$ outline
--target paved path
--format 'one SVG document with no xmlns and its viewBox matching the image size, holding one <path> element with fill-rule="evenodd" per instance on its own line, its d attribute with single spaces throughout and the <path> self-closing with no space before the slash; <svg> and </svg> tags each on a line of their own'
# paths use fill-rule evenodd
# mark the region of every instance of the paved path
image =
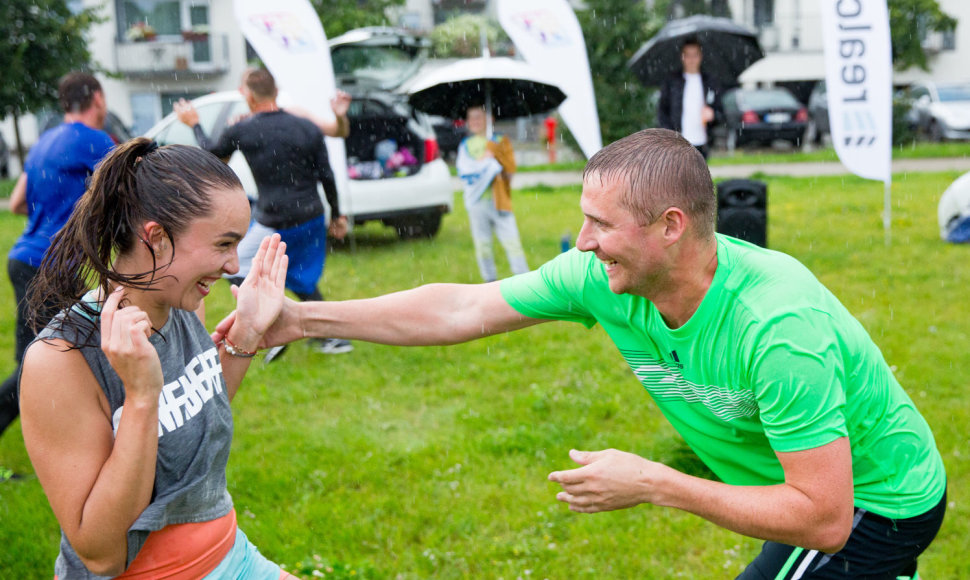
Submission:
<svg viewBox="0 0 970 580">
<path fill-rule="evenodd" d="M 729 165 L 710 167 L 713 179 L 746 178 L 759 173 L 765 175 L 802 177 L 811 176 L 843 175 L 849 173 L 841 163 L 833 162 L 800 162 L 792 163 Z M 970 157 L 962 158 L 914 159 L 897 160 L 893 162 L 893 173 L 959 171 L 970 171 Z M 537 185 L 560 186 L 581 184 L 581 171 L 568 171 L 566 172 L 518 172 L 513 179 L 513 188 L 522 189 Z M 453 184 L 456 191 L 461 189 L 460 180 L 454 176 Z"/>
</svg>

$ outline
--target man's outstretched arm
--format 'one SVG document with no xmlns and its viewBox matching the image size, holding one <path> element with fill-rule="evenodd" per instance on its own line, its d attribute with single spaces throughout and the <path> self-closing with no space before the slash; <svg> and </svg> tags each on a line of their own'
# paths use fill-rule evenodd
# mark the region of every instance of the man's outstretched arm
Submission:
<svg viewBox="0 0 970 580">
<path fill-rule="evenodd" d="M 521 315 L 506 302 L 500 291 L 500 282 L 485 284 L 433 284 L 369 299 L 343 301 L 301 302 L 287 300 L 277 321 L 264 335 L 263 348 L 310 337 L 342 338 L 402 346 L 443 345 L 459 343 L 538 324 L 547 321 Z M 231 327 L 235 316 L 231 314 L 217 326 L 212 338 L 218 342 Z"/>
</svg>

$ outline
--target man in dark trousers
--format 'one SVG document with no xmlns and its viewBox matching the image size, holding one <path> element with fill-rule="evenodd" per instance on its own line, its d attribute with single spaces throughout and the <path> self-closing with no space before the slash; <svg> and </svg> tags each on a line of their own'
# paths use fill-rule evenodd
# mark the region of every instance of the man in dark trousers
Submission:
<svg viewBox="0 0 970 580">
<path fill-rule="evenodd" d="M 43 134 L 31 149 L 10 199 L 10 211 L 27 216 L 27 223 L 23 233 L 15 243 L 8 256 L 8 273 L 17 298 L 16 357 L 18 367 L 0 386 L 0 434 L 19 415 L 18 390 L 20 364 L 25 349 L 34 338 L 35 334 L 26 314 L 25 296 L 29 285 L 35 276 L 52 237 L 66 222 L 78 200 L 85 191 L 88 177 L 92 174 L 95 166 L 115 145 L 103 128 L 107 112 L 105 97 L 99 81 L 88 73 L 72 72 L 62 77 L 58 89 L 60 104 L 64 112 L 64 122 Z M 6 471 L 0 466 L 0 481 L 4 480 Z M 38 319 L 37 324 L 46 325 L 47 319 Z"/>
<path fill-rule="evenodd" d="M 682 44 L 681 55 L 683 70 L 668 77 L 662 84 L 657 114 L 660 127 L 679 132 L 707 158 L 709 153 L 710 129 L 721 109 L 721 88 L 713 77 L 701 71 L 703 52 L 697 39 L 689 38 Z"/>
<path fill-rule="evenodd" d="M 210 141 L 199 123 L 198 114 L 190 102 L 181 99 L 174 108 L 179 120 L 192 127 L 201 147 L 226 160 L 236 150 L 240 150 L 248 162 L 258 189 L 258 195 L 249 232 L 239 245 L 240 278 L 245 277 L 261 241 L 266 236 L 278 232 L 286 243 L 289 259 L 286 286 L 302 300 L 324 300 L 317 286 L 323 272 L 325 263 L 327 226 L 324 208 L 317 189 L 317 182 L 322 184 L 331 211 L 330 234 L 341 240 L 347 233 L 347 219 L 340 211 L 335 182 L 321 130 L 313 122 L 281 110 L 277 103 L 277 89 L 274 78 L 266 69 L 247 70 L 240 89 L 251 111 L 250 116 L 226 128 L 216 143 Z M 320 352 L 334 354 L 349 352 L 353 348 L 350 341 L 324 338 L 313 340 L 313 347 Z M 267 361 L 280 354 L 280 350 L 269 353 Z"/>
</svg>

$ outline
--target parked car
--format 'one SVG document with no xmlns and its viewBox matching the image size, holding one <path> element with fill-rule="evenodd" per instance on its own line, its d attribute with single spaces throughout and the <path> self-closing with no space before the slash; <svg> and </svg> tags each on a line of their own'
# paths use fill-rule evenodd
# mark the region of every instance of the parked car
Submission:
<svg viewBox="0 0 970 580">
<path fill-rule="evenodd" d="M 929 81 L 913 84 L 908 92 L 912 102 L 908 120 L 916 131 L 927 136 L 930 140 L 941 141 L 945 139 L 962 140 L 970 139 L 970 82 L 956 83 L 937 83 Z"/>
<path fill-rule="evenodd" d="M 437 138 L 438 143 L 444 157 L 453 158 L 457 155 L 458 148 L 462 140 L 468 135 L 468 131 L 466 127 L 463 119 L 451 119 L 443 116 L 431 115 L 430 117 L 431 123 Z"/>
<path fill-rule="evenodd" d="M 827 94 L 825 80 L 821 80 L 816 83 L 809 96 L 808 108 L 809 121 L 805 136 L 806 140 L 816 144 L 822 144 L 826 136 L 830 134 L 830 125 L 829 120 Z"/>
<path fill-rule="evenodd" d="M 789 141 L 796 146 L 801 144 L 808 122 L 808 111 L 788 90 L 781 88 L 770 88 L 768 89 L 733 89 L 726 92 L 722 98 L 724 113 L 724 122 L 722 130 L 725 134 L 728 151 L 750 143 L 768 145 L 777 140 Z"/>
<path fill-rule="evenodd" d="M 384 27 L 368 27 L 350 31 L 329 41 L 337 86 L 350 93 L 353 99 L 349 108 L 350 133 L 345 142 L 350 181 L 348 191 L 341 192 L 340 207 L 357 225 L 376 220 L 394 228 L 401 238 L 433 237 L 439 230 L 443 215 L 453 210 L 454 197 L 449 170 L 442 157 L 430 117 L 408 106 L 405 95 L 392 91 L 417 73 L 425 61 L 430 43 L 427 39 L 396 29 Z M 216 140 L 230 121 L 250 111 L 237 90 L 205 95 L 193 101 L 207 135 Z M 171 114 L 146 133 L 160 143 L 197 144 L 193 133 Z M 257 193 L 251 172 L 242 155 L 236 151 L 229 163 L 239 176 L 248 195 L 256 197 Z"/>
</svg>

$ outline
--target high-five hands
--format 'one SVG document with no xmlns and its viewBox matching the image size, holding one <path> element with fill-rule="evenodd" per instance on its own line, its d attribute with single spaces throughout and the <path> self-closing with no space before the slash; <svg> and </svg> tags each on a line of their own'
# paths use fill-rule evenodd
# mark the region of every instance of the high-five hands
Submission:
<svg viewBox="0 0 970 580">
<path fill-rule="evenodd" d="M 283 304 L 288 258 L 285 253 L 286 246 L 278 233 L 264 238 L 253 260 L 249 273 L 239 287 L 233 286 L 231 290 L 236 300 L 234 343 L 254 347 L 279 315 Z"/>
</svg>

